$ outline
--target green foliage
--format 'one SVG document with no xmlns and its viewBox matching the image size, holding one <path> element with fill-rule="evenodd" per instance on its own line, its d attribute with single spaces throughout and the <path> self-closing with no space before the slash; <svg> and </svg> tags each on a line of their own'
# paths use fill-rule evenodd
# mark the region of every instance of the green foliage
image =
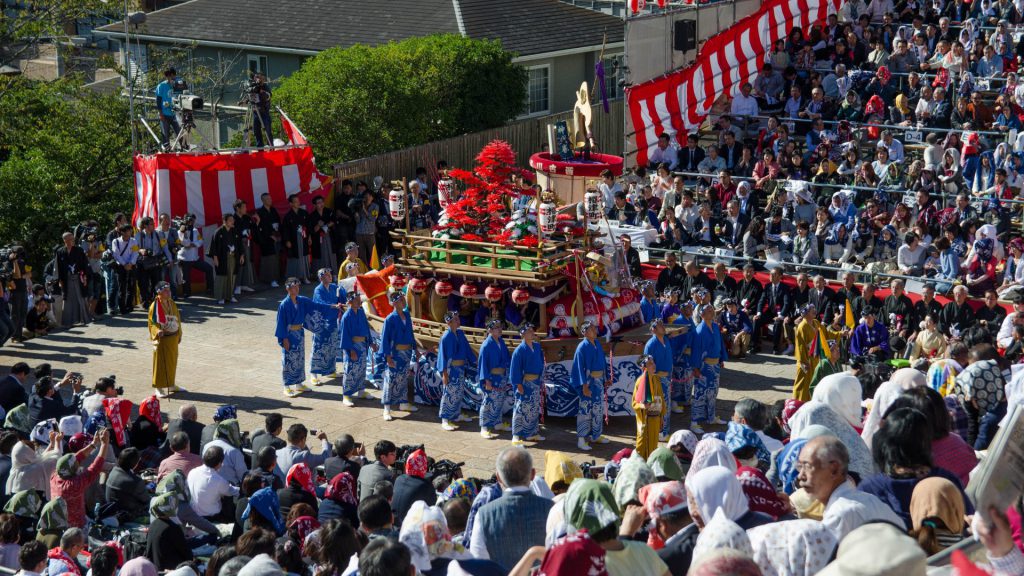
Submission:
<svg viewBox="0 0 1024 576">
<path fill-rule="evenodd" d="M 52 40 L 65 41 L 69 39 L 65 26 L 80 18 L 95 16 L 115 17 L 119 14 L 120 4 L 109 4 L 102 0 L 23 0 L 15 3 L 5 3 L 3 9 L 3 17 L 0 17 L 0 66 L 13 63 L 23 57 L 31 55 L 35 46 L 41 42 L 48 42 Z"/>
<path fill-rule="evenodd" d="M 33 265 L 40 266 L 49 258 L 51 248 L 59 243 L 60 235 L 84 220 L 97 219 L 105 232 L 113 212 L 132 210 L 133 193 L 130 134 L 126 124 L 127 102 L 115 95 L 103 95 L 84 88 L 79 80 L 72 79 L 44 82 L 16 78 L 12 80 L 0 80 L 0 177 L 0 243 L 20 243 L 27 247 Z"/>
<path fill-rule="evenodd" d="M 372 47 L 357 45 L 346 49 L 332 48 L 307 60 L 298 72 L 284 80 L 274 92 L 275 100 L 301 128 L 316 148 L 318 159 L 327 165 L 502 125 L 523 111 L 526 101 L 526 70 L 512 62 L 512 54 L 503 50 L 499 42 L 469 39 L 456 35 L 435 35 Z"/>
</svg>

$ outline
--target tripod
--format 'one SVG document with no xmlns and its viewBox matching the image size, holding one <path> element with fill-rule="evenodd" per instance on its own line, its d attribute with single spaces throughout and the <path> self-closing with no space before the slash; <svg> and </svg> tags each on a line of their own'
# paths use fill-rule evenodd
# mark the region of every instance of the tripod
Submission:
<svg viewBox="0 0 1024 576">
<path fill-rule="evenodd" d="M 191 136 L 193 130 L 196 126 L 193 112 L 188 110 L 182 110 L 181 113 L 182 124 L 179 132 L 170 144 L 169 149 L 172 151 L 186 151 L 190 148 L 186 137 Z M 199 132 L 195 132 L 198 139 L 208 146 L 210 145 Z"/>
<path fill-rule="evenodd" d="M 243 127 L 243 140 L 245 149 L 251 147 L 253 130 L 260 130 L 262 135 L 270 136 L 269 131 L 265 125 L 262 117 L 258 112 L 257 108 L 258 104 L 253 101 L 255 96 L 246 95 L 245 102 L 246 106 L 245 117 Z M 273 147 L 273 141 L 264 143 L 268 147 Z"/>
</svg>

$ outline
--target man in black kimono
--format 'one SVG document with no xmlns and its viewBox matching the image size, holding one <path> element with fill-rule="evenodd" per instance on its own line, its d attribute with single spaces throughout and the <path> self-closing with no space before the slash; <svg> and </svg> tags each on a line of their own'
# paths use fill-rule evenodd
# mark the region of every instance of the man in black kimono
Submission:
<svg viewBox="0 0 1024 576">
<path fill-rule="evenodd" d="M 309 216 L 306 210 L 302 208 L 298 195 L 291 195 L 289 199 L 290 210 L 284 215 L 282 223 L 282 235 L 287 253 L 287 276 L 298 278 L 305 284 L 309 283 L 308 243 L 309 244 L 307 223 Z"/>
<path fill-rule="evenodd" d="M 278 248 L 281 240 L 281 217 L 273 205 L 270 193 L 264 193 L 261 197 L 262 206 L 256 211 L 256 223 L 257 229 L 256 238 L 260 251 L 260 261 L 259 276 L 261 282 L 270 284 L 271 287 L 278 287 L 277 281 L 280 276 Z"/>
</svg>

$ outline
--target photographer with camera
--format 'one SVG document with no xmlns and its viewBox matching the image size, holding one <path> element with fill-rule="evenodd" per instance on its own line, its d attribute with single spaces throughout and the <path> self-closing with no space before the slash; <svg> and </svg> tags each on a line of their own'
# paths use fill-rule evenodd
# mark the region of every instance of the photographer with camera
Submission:
<svg viewBox="0 0 1024 576">
<path fill-rule="evenodd" d="M 138 257 L 136 275 L 141 300 L 144 309 L 148 309 L 154 298 L 154 288 L 158 282 L 162 281 L 164 270 L 169 262 L 169 258 L 165 251 L 165 246 L 161 246 L 161 239 L 155 230 L 155 223 L 152 217 L 143 217 L 139 223 L 139 231 L 136 236 L 136 241 L 138 248 Z"/>
<path fill-rule="evenodd" d="M 187 213 L 180 221 L 178 229 L 178 236 L 181 246 L 177 257 L 181 270 L 183 286 L 183 300 L 192 296 L 191 277 L 191 272 L 194 267 L 205 274 L 205 288 L 208 293 L 212 293 L 214 285 L 214 269 L 203 257 L 203 248 L 204 242 L 201 231 L 195 225 L 196 215 Z"/>
<path fill-rule="evenodd" d="M 56 251 L 55 265 L 60 289 L 64 299 L 61 321 L 62 326 L 69 326 L 87 323 L 92 320 L 86 305 L 84 295 L 88 287 L 89 270 L 89 263 L 85 252 L 80 246 L 76 244 L 74 235 L 70 232 L 65 232 L 62 237 L 64 245 Z"/>
<path fill-rule="evenodd" d="M 115 315 L 119 310 L 117 297 L 118 293 L 117 286 L 117 264 L 113 254 L 113 242 L 121 236 L 120 227 L 128 222 L 127 216 L 123 213 L 116 213 L 113 219 L 113 228 L 106 233 L 105 242 L 106 249 L 101 256 L 101 266 L 106 292 L 106 314 Z"/>
<path fill-rule="evenodd" d="M 161 141 L 164 147 L 168 147 L 172 139 L 176 137 L 181 129 L 173 108 L 173 94 L 176 81 L 176 70 L 172 67 L 164 71 L 164 81 L 160 82 L 155 89 L 156 103 L 159 113 L 161 128 Z"/>
<path fill-rule="evenodd" d="M 222 305 L 228 302 L 237 303 L 237 299 L 234 297 L 235 275 L 240 264 L 244 264 L 245 259 L 241 252 L 241 243 L 235 228 L 235 216 L 229 213 L 223 215 L 222 226 L 217 229 L 213 238 L 210 249 L 210 254 L 213 259 L 216 274 L 215 281 L 215 296 L 218 304 Z"/>
<path fill-rule="evenodd" d="M 115 307 L 123 315 L 129 314 L 134 309 L 135 285 L 135 268 L 139 255 L 136 239 L 132 237 L 132 225 L 125 223 L 119 229 L 120 237 L 115 239 L 112 244 L 111 250 L 114 260 L 113 268 L 115 272 L 117 289 L 115 301 L 109 304 L 113 316 Z"/>
<path fill-rule="evenodd" d="M 10 317 L 12 325 L 12 333 L 10 337 L 15 342 L 23 342 L 23 332 L 26 322 L 28 310 L 28 272 L 25 260 L 26 256 L 25 249 L 21 246 L 11 246 L 8 253 L 7 262 L 1 263 L 0 280 L 6 282 L 8 291 L 7 295 L 10 306 Z"/>
<path fill-rule="evenodd" d="M 99 236 L 98 224 L 95 220 L 82 222 L 75 230 L 75 238 L 85 253 L 89 263 L 87 289 L 85 295 L 87 307 L 90 316 L 95 318 L 99 300 L 103 295 L 104 287 L 102 275 L 102 256 L 106 249 Z"/>
<path fill-rule="evenodd" d="M 79 414 L 83 376 L 74 372 L 69 372 L 58 383 L 49 375 L 40 377 L 35 384 L 34 390 L 28 401 L 29 419 L 33 427 L 40 421 L 53 419 L 57 421 L 66 416 Z M 58 388 L 71 386 L 73 390 L 73 395 L 70 403 L 65 403 Z"/>
<path fill-rule="evenodd" d="M 246 86 L 253 109 L 253 130 L 258 148 L 263 148 L 265 144 L 272 147 L 274 141 L 272 132 L 271 109 L 271 91 L 264 74 L 260 72 L 254 72 Z M 267 139 L 264 141 L 264 134 Z"/>
</svg>

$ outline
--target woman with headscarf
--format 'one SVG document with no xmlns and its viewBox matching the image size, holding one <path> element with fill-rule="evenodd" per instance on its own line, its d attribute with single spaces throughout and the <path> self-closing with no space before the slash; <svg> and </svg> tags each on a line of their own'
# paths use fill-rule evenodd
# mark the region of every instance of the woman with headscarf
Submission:
<svg viewBox="0 0 1024 576">
<path fill-rule="evenodd" d="M 247 505 L 241 516 L 242 520 L 248 520 L 251 526 L 257 526 L 274 531 L 279 537 L 286 533 L 286 525 L 277 494 L 271 487 L 265 487 L 254 492 L 249 496 Z"/>
<path fill-rule="evenodd" d="M 691 517 L 699 526 L 703 526 L 718 510 L 722 510 L 727 518 L 746 530 L 756 526 L 774 522 L 774 518 L 766 514 L 750 510 L 749 502 L 734 471 L 720 466 L 712 466 L 701 471 L 686 483 Z"/>
<path fill-rule="evenodd" d="M 760 436 L 753 429 L 746 425 L 735 421 L 729 421 L 725 436 L 725 443 L 737 461 L 739 466 L 745 466 L 767 470 L 770 463 L 770 454 Z"/>
<path fill-rule="evenodd" d="M 890 115 L 892 124 L 902 126 L 912 126 L 915 122 L 914 110 L 910 106 L 910 102 L 906 95 L 901 93 L 895 96 L 894 106 L 890 107 Z"/>
<path fill-rule="evenodd" d="M 837 544 L 836 539 L 825 525 L 815 520 L 791 520 L 758 527 L 748 530 L 748 537 L 754 552 L 752 557 L 765 575 L 792 576 L 815 576 L 830 562 Z"/>
<path fill-rule="evenodd" d="M 40 512 L 35 539 L 47 546 L 47 550 L 59 547 L 61 537 L 68 528 L 68 510 L 67 505 L 63 498 L 57 497 L 46 503 Z"/>
<path fill-rule="evenodd" d="M 612 492 L 612 488 L 607 483 L 595 480 L 583 479 L 573 482 L 566 497 L 565 503 L 566 519 L 571 530 L 587 530 L 591 538 L 606 551 L 606 566 L 609 576 L 670 576 L 669 568 L 645 542 L 619 539 L 620 509 Z"/>
<path fill-rule="evenodd" d="M 628 505 L 639 503 L 639 489 L 656 481 L 655 474 L 640 454 L 635 451 L 629 457 L 622 460 L 620 469 L 612 488 L 616 502 L 620 510 L 625 510 Z"/>
<path fill-rule="evenodd" d="M 853 256 L 853 241 L 852 236 L 848 234 L 848 224 L 843 222 L 834 222 L 824 242 L 824 250 L 822 254 L 822 258 L 827 264 L 834 265 L 843 264 L 849 262 Z"/>
<path fill-rule="evenodd" d="M 56 469 L 50 479 L 50 492 L 53 497 L 61 497 L 67 502 L 69 526 L 83 528 L 86 523 L 86 514 L 84 496 L 87 487 L 96 482 L 103 468 L 104 460 L 109 444 L 109 431 L 105 430 L 94 438 L 93 442 L 75 454 L 68 454 L 61 456 L 57 463 Z M 80 470 L 80 464 L 86 460 L 90 453 L 97 450 L 97 456 L 85 470 Z"/>
<path fill-rule="evenodd" d="M 859 437 L 857 432 L 849 422 L 848 418 L 840 415 L 827 404 L 819 401 L 811 400 L 799 409 L 791 420 L 792 435 L 800 436 L 804 429 L 815 424 L 823 426 L 831 431 L 846 445 L 850 455 L 849 471 L 862 478 L 874 473 L 874 468 L 871 458 L 871 454 L 865 442 Z"/>
<path fill-rule="evenodd" d="M 1010 256 L 1006 261 L 1003 284 L 998 290 L 999 296 L 1003 300 L 1015 298 L 1024 288 L 1024 246 L 1024 240 L 1018 237 L 1010 240 L 1009 245 Z"/>
<path fill-rule="evenodd" d="M 829 207 L 829 213 L 831 216 L 833 224 L 838 223 L 843 223 L 849 225 L 853 224 L 857 215 L 856 207 L 854 206 L 852 201 L 856 194 L 855 192 L 848 190 L 841 190 L 833 193 Z"/>
<path fill-rule="evenodd" d="M 971 295 L 975 297 L 981 297 L 987 291 L 995 288 L 998 260 L 993 256 L 994 242 L 989 238 L 984 237 L 974 241 L 973 255 L 967 263 L 965 282 Z"/>
<path fill-rule="evenodd" d="M 172 570 L 183 562 L 190 562 L 195 558 L 183 531 L 176 518 L 179 503 L 176 493 L 166 493 L 153 498 L 150 503 L 150 512 L 154 518 L 149 527 L 145 556 L 154 563 L 158 570 Z"/>
<path fill-rule="evenodd" d="M 777 520 L 791 519 L 792 508 L 787 500 L 779 495 L 776 489 L 761 470 L 750 466 L 742 465 L 737 469 L 736 476 L 740 483 L 744 494 L 747 499 L 751 511 L 766 514 Z"/>
<path fill-rule="evenodd" d="M 347 521 L 354 527 L 358 527 L 359 523 L 357 511 L 358 507 L 358 502 L 355 478 L 348 472 L 342 472 L 333 477 L 328 483 L 318 513 L 318 520 L 322 523 L 335 518 L 341 518 Z"/>
<path fill-rule="evenodd" d="M 704 555 L 692 565 L 689 576 L 720 576 L 724 575 L 737 576 L 763 576 L 760 568 L 749 555 L 730 548 L 718 548 Z"/>
<path fill-rule="evenodd" d="M 400 530 L 399 540 L 408 548 L 412 558 L 412 562 L 419 572 L 427 576 L 442 576 L 448 573 L 448 565 L 453 560 L 460 560 L 472 558 L 468 550 L 459 543 L 453 541 L 444 515 L 440 509 L 429 505 L 422 501 L 417 501 L 410 508 Z M 489 560 L 483 560 L 496 568 L 500 569 L 497 564 Z"/>
<path fill-rule="evenodd" d="M 688 485 L 694 476 L 705 468 L 716 466 L 721 466 L 736 472 L 738 465 L 735 458 L 724 441 L 712 436 L 706 436 L 697 443 L 689 470 L 687 472 L 684 482 Z"/>
<path fill-rule="evenodd" d="M 658 482 L 673 481 L 680 481 L 683 477 L 683 471 L 678 459 L 673 451 L 665 447 L 658 447 L 647 457 L 647 464 L 652 470 Z"/>
<path fill-rule="evenodd" d="M 839 109 L 835 115 L 835 120 L 847 120 L 851 122 L 860 122 L 862 116 L 859 96 L 855 90 L 848 90 L 843 99 Z"/>
<path fill-rule="evenodd" d="M 606 554 L 604 549 L 590 538 L 588 532 L 582 531 L 560 538 L 544 551 L 538 574 L 543 574 L 547 576 L 575 576 L 583 574 L 590 576 L 609 576 L 606 567 Z M 524 556 L 523 560 L 511 571 L 510 576 L 527 576 L 531 571 L 536 558 Z"/>
<path fill-rule="evenodd" d="M 871 448 L 873 435 L 878 431 L 882 417 L 902 391 L 917 387 L 925 386 L 927 382 L 926 376 L 919 371 L 912 368 L 901 368 L 893 373 L 888 382 L 882 384 L 876 390 L 868 413 L 864 420 L 861 437 L 866 445 Z"/>
<path fill-rule="evenodd" d="M 409 455 L 405 463 L 405 474 L 398 477 L 394 482 L 394 489 L 392 501 L 392 509 L 394 510 L 396 526 L 401 525 L 406 514 L 414 502 L 421 500 L 432 506 L 436 503 L 436 494 L 431 481 L 427 479 L 428 467 L 428 459 L 424 450 L 420 448 Z"/>
<path fill-rule="evenodd" d="M 569 455 L 559 451 L 546 451 L 545 459 L 544 479 L 554 495 L 553 504 L 549 512 L 546 524 L 546 544 L 550 546 L 559 538 L 566 534 L 567 527 L 565 522 L 564 503 L 565 495 L 573 482 L 578 479 L 583 477 L 582 471 Z"/>
<path fill-rule="evenodd" d="M 824 377 L 817 385 L 812 395 L 812 400 L 828 405 L 834 411 L 843 418 L 845 422 L 854 428 L 859 434 L 862 429 L 862 414 L 861 403 L 862 389 L 861 384 L 857 377 L 849 373 L 844 372 Z"/>
<path fill-rule="evenodd" d="M 990 344 L 977 344 L 970 351 L 970 363 L 956 378 L 952 393 L 968 415 L 968 435 L 966 439 L 977 451 L 986 449 L 1007 409 L 1005 388 L 1006 380 L 1002 370 L 1001 359 L 995 347 Z"/>
<path fill-rule="evenodd" d="M 148 559 L 144 557 L 139 557 L 128 561 L 127 560 L 118 572 L 118 576 L 158 576 L 159 572 L 154 564 Z"/>
<path fill-rule="evenodd" d="M 139 450 L 141 458 L 140 465 L 142 469 L 158 468 L 162 457 L 160 446 L 165 441 L 165 436 L 159 399 L 155 394 L 139 403 L 139 415 L 132 424 L 129 436 L 133 447 Z"/>
<path fill-rule="evenodd" d="M 942 183 L 946 194 L 958 194 L 965 186 L 965 182 L 960 163 L 960 154 L 956 147 L 951 148 L 947 148 L 943 154 L 938 170 L 939 179 Z"/>
<path fill-rule="evenodd" d="M 12 514 L 17 517 L 20 529 L 20 542 L 26 542 L 35 538 L 36 534 L 35 529 L 43 503 L 38 492 L 34 490 L 23 490 L 12 495 L 3 508 L 3 512 Z"/>
<path fill-rule="evenodd" d="M 923 480 L 913 489 L 910 505 L 910 514 L 912 527 L 910 533 L 918 542 L 926 554 L 930 556 L 958 543 L 963 539 L 965 524 L 964 518 L 965 514 L 964 501 L 957 486 L 948 480 L 940 477 L 931 477 Z"/>
<path fill-rule="evenodd" d="M 176 496 L 178 503 L 178 508 L 175 515 L 180 524 L 191 526 L 203 532 L 214 541 L 220 537 L 220 532 L 216 525 L 201 516 L 191 506 L 191 496 L 185 474 L 180 470 L 175 470 L 163 477 L 157 484 L 154 492 L 158 496 L 170 493 Z"/>
<path fill-rule="evenodd" d="M 874 253 L 871 261 L 865 269 L 869 272 L 889 272 L 896 269 L 895 264 L 899 246 L 900 245 L 899 234 L 895 227 L 890 224 L 886 224 L 880 231 L 874 244 Z"/>
<path fill-rule="evenodd" d="M 707 523 L 702 522 L 698 525 L 700 532 L 693 550 L 693 565 L 699 564 L 704 557 L 720 549 L 730 549 L 738 551 L 749 557 L 753 557 L 753 550 L 746 530 L 730 519 L 724 511 L 719 509 Z"/>
<path fill-rule="evenodd" d="M 27 406 L 21 405 L 11 410 L 6 419 L 5 427 L 17 431 L 21 439 L 13 448 L 11 454 L 11 469 L 6 486 L 6 493 L 11 494 L 25 490 L 38 490 L 47 500 L 51 497 L 49 480 L 62 453 L 62 436 L 54 430 L 50 435 L 49 443 L 43 451 L 37 451 L 37 443 L 29 438 L 30 429 L 27 419 Z"/>
<path fill-rule="evenodd" d="M 316 495 L 313 474 L 307 464 L 301 462 L 292 465 L 287 474 L 285 487 L 277 491 L 277 496 L 280 506 L 280 512 L 282 516 L 287 516 L 293 505 L 300 503 L 307 503 L 313 508 L 314 512 L 318 511 L 318 501 Z"/>
<path fill-rule="evenodd" d="M 858 485 L 858 490 L 874 495 L 884 502 L 906 523 L 906 529 L 911 528 L 909 509 L 912 494 L 918 483 L 929 477 L 942 477 L 952 482 L 958 488 L 968 513 L 974 514 L 973 506 L 963 492 L 955 475 L 933 465 L 931 446 L 933 433 L 926 416 L 918 410 L 909 408 L 898 408 L 885 415 L 883 424 L 875 435 L 872 442 L 873 453 L 876 465 L 881 472 L 865 479 Z"/>
</svg>

